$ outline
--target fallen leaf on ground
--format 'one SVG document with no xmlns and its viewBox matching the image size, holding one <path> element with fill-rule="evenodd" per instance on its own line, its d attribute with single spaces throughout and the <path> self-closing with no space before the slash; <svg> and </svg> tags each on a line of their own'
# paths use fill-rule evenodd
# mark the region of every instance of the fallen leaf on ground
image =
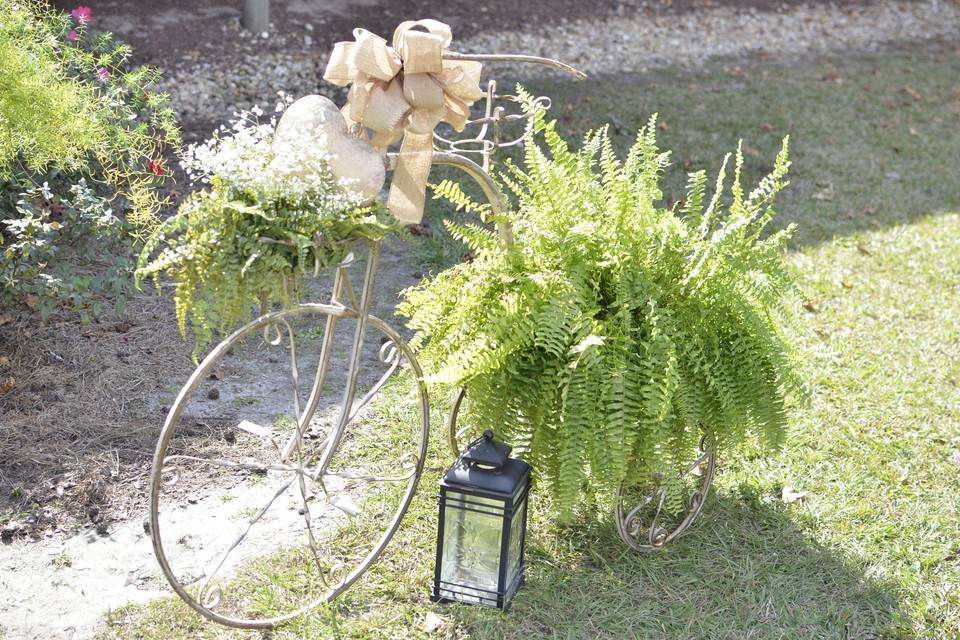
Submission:
<svg viewBox="0 0 960 640">
<path fill-rule="evenodd" d="M 906 93 L 915 100 L 920 101 L 923 99 L 921 94 L 909 85 L 906 85 L 903 90 Z"/>
<path fill-rule="evenodd" d="M 863 213 L 869 215 L 874 215 L 878 212 L 878 208 L 876 207 L 866 207 L 863 209 Z"/>
<path fill-rule="evenodd" d="M 25 301 L 27 306 L 31 309 L 36 309 L 40 302 L 39 296 L 33 295 L 28 295 Z"/>
<path fill-rule="evenodd" d="M 947 555 L 939 562 L 951 562 L 959 558 L 960 558 L 960 547 Z"/>
<path fill-rule="evenodd" d="M 818 311 L 818 306 L 816 301 L 808 300 L 803 303 L 804 308 L 809 312 L 814 313 Z"/>
<path fill-rule="evenodd" d="M 2 326 L 13 322 L 14 321 L 13 317 L 12 317 L 8 315 L 0 315 L 0 326 Z"/>
<path fill-rule="evenodd" d="M 331 505 L 350 516 L 356 516 L 360 514 L 361 510 L 349 496 L 343 495 L 341 496 L 334 496 L 330 501 Z"/>
<path fill-rule="evenodd" d="M 10 364 L 10 360 L 9 357 L 5 356 L 0 356 L 0 366 L 6 366 Z"/>
<path fill-rule="evenodd" d="M 9 377 L 0 381 L 0 393 L 5 394 L 12 390 L 16 384 L 16 379 L 13 377 Z"/>
<path fill-rule="evenodd" d="M 831 187 L 829 187 L 824 189 L 813 194 L 812 197 L 814 200 L 823 201 L 833 201 L 833 191 Z"/>
<path fill-rule="evenodd" d="M 835 81 L 835 82 L 839 80 L 839 74 L 838 70 L 835 66 L 831 64 L 827 64 L 826 69 L 823 75 L 821 75 L 821 80 L 826 81 Z"/>
<path fill-rule="evenodd" d="M 665 132 L 669 130 L 669 126 L 667 122 L 662 120 L 657 125 L 658 129 Z"/>
<path fill-rule="evenodd" d="M 424 620 L 423 625 L 424 629 L 428 632 L 436 631 L 442 628 L 446 622 L 443 618 L 432 612 L 428 612 Z"/>
<path fill-rule="evenodd" d="M 798 491 L 788 486 L 783 486 L 781 498 L 783 502 L 788 504 L 804 500 L 809 493 L 805 491 Z"/>
<path fill-rule="evenodd" d="M 869 256 L 872 256 L 873 254 L 871 250 L 863 244 L 862 243 L 857 245 L 857 249 L 861 254 Z"/>
</svg>

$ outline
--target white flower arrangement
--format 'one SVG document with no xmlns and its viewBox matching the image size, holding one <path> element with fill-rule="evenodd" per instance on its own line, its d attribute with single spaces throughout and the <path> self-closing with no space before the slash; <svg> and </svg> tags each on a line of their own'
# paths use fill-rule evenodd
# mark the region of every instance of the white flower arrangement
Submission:
<svg viewBox="0 0 960 640">
<path fill-rule="evenodd" d="M 292 209 L 312 210 L 316 215 L 339 217 L 363 204 L 363 196 L 352 188 L 351 179 L 333 177 L 329 166 L 333 156 L 329 153 L 326 135 L 322 129 L 300 130 L 294 135 L 277 136 L 278 117 L 293 101 L 289 95 L 281 92 L 273 114 L 267 122 L 260 121 L 265 112 L 258 106 L 235 113 L 229 126 L 223 125 L 206 141 L 187 147 L 180 164 L 190 179 L 196 183 L 211 185 L 216 181 L 234 196 L 268 208 L 280 205 Z"/>
<path fill-rule="evenodd" d="M 342 138 L 327 141 L 326 121 L 300 117 L 310 109 L 286 112 L 298 118 L 277 119 L 294 102 L 283 94 L 269 122 L 261 122 L 264 111 L 257 107 L 237 113 L 230 125 L 221 127 L 209 140 L 186 148 L 181 165 L 192 181 L 200 187 L 182 203 L 177 214 L 160 225 L 145 244 L 138 263 L 137 278 L 168 276 L 174 280 L 177 316 L 181 331 L 185 333 L 189 322 L 195 336 L 195 358 L 210 341 L 215 331 L 226 332 L 250 317 L 252 308 L 266 299 L 292 305 L 300 298 L 302 276 L 339 262 L 356 239 L 376 241 L 397 228 L 396 223 L 370 193 L 377 181 L 362 183 L 345 173 L 355 164 L 345 126 L 332 130 Z M 341 116 L 334 106 L 316 103 L 317 96 L 305 106 Z M 344 157 L 338 159 L 330 151 L 345 148 Z M 374 153 L 374 159 L 382 172 L 382 160 Z"/>
</svg>

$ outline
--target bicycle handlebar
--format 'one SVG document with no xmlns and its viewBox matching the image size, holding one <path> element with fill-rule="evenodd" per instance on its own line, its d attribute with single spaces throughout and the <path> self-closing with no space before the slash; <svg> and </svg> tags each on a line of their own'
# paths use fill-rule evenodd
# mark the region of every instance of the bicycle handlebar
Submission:
<svg viewBox="0 0 960 640">
<path fill-rule="evenodd" d="M 578 80 L 582 80 L 587 78 L 587 74 L 565 63 L 549 58 L 537 56 L 516 54 L 469 54 L 454 52 L 443 52 L 442 57 L 449 60 L 467 60 L 483 62 L 518 62 L 539 64 L 551 67 L 571 75 Z"/>
</svg>

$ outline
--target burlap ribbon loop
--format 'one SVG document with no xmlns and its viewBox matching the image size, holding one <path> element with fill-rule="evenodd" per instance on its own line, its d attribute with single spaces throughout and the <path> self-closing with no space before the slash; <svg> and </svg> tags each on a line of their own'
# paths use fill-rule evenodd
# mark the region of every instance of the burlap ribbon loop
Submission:
<svg viewBox="0 0 960 640">
<path fill-rule="evenodd" d="M 432 131 L 443 120 L 460 132 L 469 116 L 469 106 L 483 95 L 479 83 L 482 66 L 479 62 L 443 59 L 443 51 L 449 47 L 452 37 L 449 26 L 435 19 L 401 22 L 393 36 L 392 46 L 384 39 L 363 29 L 355 29 L 353 42 L 336 43 L 324 74 L 326 80 L 339 86 L 351 85 L 347 101 L 342 110 L 349 124 L 358 124 L 369 133 L 371 143 L 382 151 L 395 142 L 403 139 L 387 205 L 392 214 L 404 223 L 416 223 L 422 219 L 426 185 L 432 159 Z"/>
</svg>

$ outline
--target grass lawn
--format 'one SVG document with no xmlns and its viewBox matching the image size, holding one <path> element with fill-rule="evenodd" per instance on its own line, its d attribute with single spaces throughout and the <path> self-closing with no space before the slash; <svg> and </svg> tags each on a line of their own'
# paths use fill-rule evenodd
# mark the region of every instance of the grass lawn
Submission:
<svg viewBox="0 0 960 640">
<path fill-rule="evenodd" d="M 716 166 L 743 136 L 751 181 L 768 169 L 783 133 L 793 136 L 793 182 L 781 206 L 782 222 L 797 221 L 801 227 L 789 259 L 809 300 L 800 323 L 806 372 L 814 392 L 812 404 L 796 417 L 787 445 L 777 455 L 725 454 L 707 506 L 691 533 L 660 555 L 638 556 L 621 545 L 610 518 L 583 517 L 575 526 L 560 528 L 551 518 L 541 495 L 535 494 L 529 529 L 527 581 L 508 615 L 477 607 L 436 605 L 429 601 L 436 522 L 436 483 L 449 458 L 440 432 L 446 402 L 435 392 L 434 437 L 420 491 L 383 560 L 337 602 L 271 635 L 275 638 L 852 638 L 958 638 L 960 623 L 960 470 L 949 458 L 960 445 L 960 191 L 960 92 L 957 50 L 933 47 L 782 67 L 764 63 L 717 66 L 702 74 L 671 74 L 653 78 L 602 78 L 582 84 L 538 83 L 536 90 L 551 94 L 565 131 L 580 131 L 605 121 L 622 130 L 621 143 L 656 110 L 660 113 L 662 146 L 674 150 L 675 170 L 666 184 L 679 195 L 685 170 Z M 207 625 L 173 598 L 112 613 L 102 631 L 103 638 L 188 638 L 261 637 Z M 434 218 L 423 256 L 437 261 L 450 252 Z M 443 617 L 444 626 L 429 634 L 422 624 L 429 611 Z M 806 495 L 787 505 L 780 497 L 785 485 Z M 403 416 L 388 416 L 402 429 Z M 389 392 L 406 393 L 402 382 Z M 282 573 L 280 562 L 265 570 Z"/>
</svg>

